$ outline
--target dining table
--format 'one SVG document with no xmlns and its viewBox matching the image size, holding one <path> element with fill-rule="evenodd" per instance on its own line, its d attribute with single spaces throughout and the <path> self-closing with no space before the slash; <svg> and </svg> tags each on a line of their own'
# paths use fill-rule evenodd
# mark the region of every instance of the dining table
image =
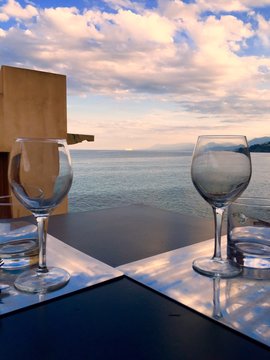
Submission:
<svg viewBox="0 0 270 360">
<path fill-rule="evenodd" d="M 191 308 L 123 274 L 116 278 L 18 310 L 0 316 L 0 350 L 1 358 L 6 360 L 23 359 L 51 360 L 72 359 L 80 360 L 91 359 L 141 360 L 200 359 L 226 360 L 231 359 L 270 359 L 270 347 L 259 342 L 206 316 Z M 51 216 L 49 222 L 49 233 L 66 244 L 114 268 L 188 246 L 213 238 L 214 226 L 212 219 L 179 213 L 142 204 L 132 204 L 119 207 Z"/>
</svg>

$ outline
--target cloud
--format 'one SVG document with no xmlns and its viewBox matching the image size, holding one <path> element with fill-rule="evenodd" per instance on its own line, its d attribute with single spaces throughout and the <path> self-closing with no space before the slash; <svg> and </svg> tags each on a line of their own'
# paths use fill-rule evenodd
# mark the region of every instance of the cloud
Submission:
<svg viewBox="0 0 270 360">
<path fill-rule="evenodd" d="M 142 11 L 142 9 L 144 9 L 144 1 L 138 2 L 130 0 L 104 0 L 104 4 L 105 2 L 110 8 L 115 10 L 117 11 L 121 9 L 128 9 L 138 12 Z"/>
<path fill-rule="evenodd" d="M 150 9 L 143 6 L 143 2 L 134 2 L 122 0 L 106 2 L 106 11 L 100 7 L 80 9 L 76 7 L 39 8 L 29 4 L 24 7 L 14 0 L 8 0 L 0 9 L 0 21 L 12 20 L 10 27 L 0 27 L 0 54 L 2 63 L 13 65 L 21 65 L 36 69 L 64 73 L 68 76 L 69 94 L 96 94 L 109 96 L 118 99 L 131 99 L 141 101 L 151 99 L 177 104 L 184 110 L 197 114 L 222 114 L 230 116 L 232 111 L 238 111 L 251 116 L 257 111 L 269 114 L 270 91 L 269 86 L 269 72 L 261 70 L 270 68 L 270 57 L 265 52 L 249 54 L 249 50 L 254 42 L 259 50 L 269 48 L 270 24 L 266 17 L 257 14 L 253 7 L 269 5 L 269 1 L 227 1 L 201 0 L 188 4 L 181 1 L 159 0 L 157 8 Z M 237 16 L 237 12 L 249 14 L 245 18 Z M 114 11 L 108 10 L 109 5 Z"/>
<path fill-rule="evenodd" d="M 24 9 L 17 1 L 13 0 L 8 0 L 5 5 L 3 5 L 0 9 L 2 13 L 4 16 L 23 20 L 29 19 L 37 15 L 38 13 L 37 9 L 33 6 L 28 4 Z"/>
<path fill-rule="evenodd" d="M 5 37 L 6 36 L 6 32 L 2 29 L 0 29 L 0 37 Z"/>
<path fill-rule="evenodd" d="M 265 48 L 269 48 L 270 44 L 270 21 L 265 19 L 263 16 L 259 15 L 257 17 L 258 23 L 258 27 L 257 34 L 262 44 Z"/>
<path fill-rule="evenodd" d="M 224 12 L 241 11 L 245 11 L 248 9 L 247 5 L 245 1 L 237 0 L 232 1 L 222 0 L 217 1 L 213 0 L 197 0 L 197 5 L 201 12 L 202 11 L 210 11 L 217 12 L 221 11 Z"/>
<path fill-rule="evenodd" d="M 0 13 L 0 22 L 5 22 L 9 20 L 9 16 L 8 15 L 4 13 Z"/>
<path fill-rule="evenodd" d="M 65 8 L 61 8 L 56 8 L 43 9 L 45 10 L 40 13 L 41 17 L 40 24 L 42 26 L 42 30 L 47 34 L 47 39 L 52 40 L 55 38 L 59 40 L 64 36 L 64 41 L 73 43 L 73 39 L 81 41 L 84 39 L 89 39 L 94 40 L 102 38 L 102 34 L 98 32 L 93 23 L 91 23 L 91 17 L 88 22 L 85 15 L 80 14 L 79 10 L 75 7 Z M 39 35 L 41 35 L 39 26 L 36 26 L 38 32 L 39 30 Z"/>
<path fill-rule="evenodd" d="M 115 23 L 125 34 L 125 40 L 127 40 L 127 37 L 132 40 L 137 42 L 138 38 L 140 42 L 155 42 L 160 44 L 164 44 L 173 42 L 173 36 L 175 29 L 175 25 L 170 21 L 166 18 L 160 16 L 156 13 L 151 12 L 147 12 L 143 15 L 135 14 L 129 10 L 127 11 L 120 10 L 114 18 Z"/>
</svg>

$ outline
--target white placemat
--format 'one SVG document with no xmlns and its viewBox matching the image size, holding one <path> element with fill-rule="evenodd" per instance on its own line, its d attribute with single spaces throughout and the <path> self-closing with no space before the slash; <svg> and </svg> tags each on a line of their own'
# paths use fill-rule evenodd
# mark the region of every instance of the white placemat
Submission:
<svg viewBox="0 0 270 360">
<path fill-rule="evenodd" d="M 29 294 L 21 292 L 15 289 L 13 285 L 14 281 L 19 272 L 13 272 L 1 269 L 0 272 L 0 283 L 10 284 L 10 288 L 2 291 L 0 295 L 0 314 L 4 314 L 42 302 L 85 288 L 113 279 L 122 276 L 122 272 L 107 265 L 79 251 L 48 234 L 47 243 L 47 264 L 59 267 L 66 270 L 70 273 L 71 278 L 67 285 L 60 289 L 46 294 Z"/>
<path fill-rule="evenodd" d="M 207 256 L 211 257 L 213 253 L 214 240 L 212 239 L 203 242 L 124 265 L 117 268 L 129 277 L 203 314 L 264 344 L 270 346 L 270 280 L 258 280 L 248 279 L 242 276 L 231 279 L 213 279 L 196 273 L 192 268 L 192 261 L 196 258 L 202 256 Z M 223 252 L 227 239 L 223 236 Z"/>
</svg>

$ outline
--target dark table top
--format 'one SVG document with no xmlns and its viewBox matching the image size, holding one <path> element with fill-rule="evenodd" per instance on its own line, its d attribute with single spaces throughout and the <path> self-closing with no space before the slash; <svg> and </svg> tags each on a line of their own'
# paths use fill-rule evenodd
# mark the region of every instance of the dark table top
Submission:
<svg viewBox="0 0 270 360">
<path fill-rule="evenodd" d="M 154 359 L 222 359 L 270 359 L 270 353 L 268 348 L 209 319 L 156 292 L 125 277 L 123 277 L 78 292 L 61 298 L 4 316 L 0 318 L 0 354 L 3 359 L 121 359 L 127 360 Z M 213 223 L 208 220 L 179 214 L 141 205 L 134 205 L 113 209 L 54 216 L 50 219 L 49 232 L 70 245 L 112 266 L 117 266 L 208 239 L 213 237 Z"/>
</svg>

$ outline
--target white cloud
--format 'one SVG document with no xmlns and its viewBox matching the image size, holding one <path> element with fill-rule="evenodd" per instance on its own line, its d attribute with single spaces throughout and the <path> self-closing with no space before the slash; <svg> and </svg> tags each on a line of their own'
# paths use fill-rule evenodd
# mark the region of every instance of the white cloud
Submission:
<svg viewBox="0 0 270 360">
<path fill-rule="evenodd" d="M 42 25 L 42 30 L 54 37 L 59 37 L 59 41 L 62 36 L 66 36 L 69 38 L 66 40 L 76 39 L 80 40 L 86 38 L 93 39 L 97 39 L 101 36 L 96 29 L 93 23 L 88 23 L 87 19 L 85 15 L 81 15 L 76 7 L 65 8 L 61 8 L 50 8 L 40 12 L 40 17 Z"/>
<path fill-rule="evenodd" d="M 219 20 L 210 15 L 205 22 L 200 21 L 191 26 L 188 30 L 196 44 L 198 50 L 194 56 L 193 61 L 195 67 L 198 71 L 202 71 L 205 75 L 209 73 L 209 78 L 218 91 L 234 87 L 237 83 L 239 84 L 251 75 L 250 70 L 250 62 L 256 60 L 249 57 L 240 57 L 234 52 L 240 49 L 244 45 L 246 40 L 254 35 L 254 31 L 252 31 L 250 25 L 246 24 L 232 16 L 222 16 Z"/>
<path fill-rule="evenodd" d="M 115 22 L 118 32 L 119 30 L 123 33 L 123 37 L 126 42 L 129 38 L 130 39 L 137 42 L 152 41 L 160 43 L 168 43 L 172 42 L 172 37 L 174 33 L 175 29 L 175 25 L 171 21 L 164 17 L 160 17 L 157 13 L 151 12 L 150 11 L 146 12 L 142 15 L 133 13 L 129 10 L 127 11 L 123 10 L 119 10 L 118 14 L 112 17 L 112 21 Z"/>
<path fill-rule="evenodd" d="M 219 11 L 225 11 L 229 12 L 234 11 L 244 11 L 248 9 L 247 7 L 247 3 L 246 1 L 236 0 L 232 1 L 224 0 L 215 1 L 217 0 L 197 0 L 197 3 L 200 8 L 200 9 L 204 10 Z"/>
<path fill-rule="evenodd" d="M 5 37 L 6 36 L 6 32 L 2 29 L 0 27 L 0 37 Z"/>
<path fill-rule="evenodd" d="M 257 34 L 260 39 L 262 43 L 265 47 L 269 47 L 270 45 L 270 23 L 269 19 L 268 22 L 263 16 L 259 15 L 257 16 L 258 22 L 258 29 Z"/>
<path fill-rule="evenodd" d="M 8 0 L 6 4 L 1 7 L 1 11 L 7 16 L 16 18 L 17 19 L 23 19 L 21 20 L 29 19 L 37 15 L 38 14 L 37 10 L 34 6 L 30 5 L 27 5 L 24 9 L 20 4 L 20 3 L 14 0 Z"/>
<path fill-rule="evenodd" d="M 0 22 L 5 22 L 9 20 L 9 19 L 8 15 L 0 12 Z"/>
<path fill-rule="evenodd" d="M 268 0 L 246 0 L 245 2 L 246 6 L 249 6 L 251 8 L 266 7 L 270 5 L 270 1 Z"/>
</svg>

